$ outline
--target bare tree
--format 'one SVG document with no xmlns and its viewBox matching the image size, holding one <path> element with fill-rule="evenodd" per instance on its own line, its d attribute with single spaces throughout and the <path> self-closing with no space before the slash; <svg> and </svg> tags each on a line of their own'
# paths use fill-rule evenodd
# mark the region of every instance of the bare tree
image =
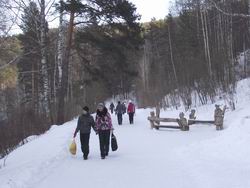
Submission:
<svg viewBox="0 0 250 188">
<path fill-rule="evenodd" d="M 40 25 L 41 31 L 40 43 L 41 49 L 41 68 L 43 84 L 43 90 L 42 97 L 45 110 L 46 114 L 50 113 L 49 112 L 49 87 L 48 74 L 48 70 L 47 72 L 48 66 L 46 48 L 46 30 L 45 5 L 45 0 L 41 0 L 40 4 L 41 12 L 41 27 Z"/>
</svg>

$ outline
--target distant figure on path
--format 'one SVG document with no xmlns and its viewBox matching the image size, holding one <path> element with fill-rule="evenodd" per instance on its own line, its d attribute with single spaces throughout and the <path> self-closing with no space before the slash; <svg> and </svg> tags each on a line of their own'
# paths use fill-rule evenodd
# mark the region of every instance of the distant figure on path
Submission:
<svg viewBox="0 0 250 188">
<path fill-rule="evenodd" d="M 107 109 L 104 105 L 103 103 L 99 103 L 97 107 L 96 116 L 96 122 L 95 129 L 96 129 L 99 136 L 99 138 L 101 157 L 103 159 L 105 159 L 106 156 L 108 156 L 110 143 L 110 133 L 113 129 L 111 117 Z"/>
<path fill-rule="evenodd" d="M 82 111 L 82 115 L 79 116 L 76 129 L 75 130 L 74 135 L 73 137 L 75 138 L 77 134 L 78 131 L 80 131 L 80 135 L 81 149 L 83 153 L 83 157 L 85 161 L 86 160 L 88 159 L 89 149 L 89 141 L 91 129 L 91 126 L 96 132 L 94 118 L 90 115 L 89 110 L 90 109 L 86 106 L 84 106 Z"/>
<path fill-rule="evenodd" d="M 110 105 L 109 110 L 110 108 L 111 114 L 113 114 L 114 108 L 115 107 L 113 103 L 113 101 Z"/>
<path fill-rule="evenodd" d="M 123 117 L 122 117 L 125 112 L 126 112 L 126 108 L 125 105 L 121 104 L 121 103 L 119 100 L 118 103 L 116 107 L 115 112 L 117 116 L 119 126 L 120 125 L 122 125 Z"/>
<path fill-rule="evenodd" d="M 124 101 L 122 104 L 123 110 L 123 114 L 127 113 L 126 112 L 126 105 Z"/>
<path fill-rule="evenodd" d="M 226 106 L 224 106 L 223 111 L 220 107 L 220 105 L 216 104 L 215 107 L 216 108 L 214 112 L 214 119 L 216 127 L 216 130 L 223 130 L 223 123 L 224 115 L 226 108 Z"/>
<path fill-rule="evenodd" d="M 135 106 L 132 102 L 133 101 L 129 101 L 129 106 L 128 104 L 127 112 L 129 116 L 129 120 L 130 124 L 133 124 L 134 122 Z"/>
</svg>

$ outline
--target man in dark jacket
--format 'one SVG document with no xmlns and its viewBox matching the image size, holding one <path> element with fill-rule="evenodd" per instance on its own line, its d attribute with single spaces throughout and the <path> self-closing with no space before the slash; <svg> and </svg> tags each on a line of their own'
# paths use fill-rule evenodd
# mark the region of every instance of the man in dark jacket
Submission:
<svg viewBox="0 0 250 188">
<path fill-rule="evenodd" d="M 80 131 L 80 137 L 81 147 L 83 154 L 84 161 L 88 159 L 89 149 L 89 141 L 91 129 L 91 126 L 95 131 L 95 123 L 94 118 L 90 115 L 89 110 L 90 109 L 86 106 L 84 107 L 83 108 L 82 114 L 78 119 L 77 126 L 74 133 L 74 138 L 75 138 L 78 131 Z"/>
<path fill-rule="evenodd" d="M 120 125 L 122 125 L 122 122 L 123 118 L 122 117 L 123 115 L 126 111 L 126 106 L 125 108 L 123 104 L 120 103 L 122 102 L 118 101 L 118 103 L 116 107 L 115 112 L 117 116 L 119 126 Z"/>
</svg>

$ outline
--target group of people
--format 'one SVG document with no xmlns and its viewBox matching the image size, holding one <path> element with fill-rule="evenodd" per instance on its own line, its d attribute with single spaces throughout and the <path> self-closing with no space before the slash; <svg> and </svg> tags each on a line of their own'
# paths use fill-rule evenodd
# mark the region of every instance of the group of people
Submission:
<svg viewBox="0 0 250 188">
<path fill-rule="evenodd" d="M 88 159 L 89 151 L 89 142 L 91 130 L 91 127 L 99 137 L 99 141 L 100 149 L 101 159 L 105 159 L 105 157 L 107 157 L 109 153 L 110 141 L 110 137 L 111 133 L 114 129 L 112 123 L 111 116 L 107 109 L 103 103 L 99 103 L 97 107 L 95 121 L 92 115 L 90 114 L 88 106 L 83 107 L 82 110 L 82 114 L 79 116 L 76 129 L 75 130 L 73 137 L 75 138 L 78 132 L 80 132 L 80 135 L 81 149 L 83 153 L 83 159 L 86 160 Z M 118 118 L 118 124 L 121 125 L 122 123 L 122 118 L 123 114 L 127 112 L 129 116 L 130 125 L 131 124 L 133 124 L 133 119 L 135 111 L 135 105 L 130 100 L 128 107 L 126 108 L 125 104 L 123 104 L 119 100 L 116 109 L 113 103 L 110 104 L 110 110 L 112 114 L 115 110 L 115 112 Z"/>
<path fill-rule="evenodd" d="M 116 107 L 115 106 L 112 101 L 112 103 L 111 103 L 109 108 L 112 114 L 113 114 L 114 111 L 117 116 L 118 124 L 122 126 L 123 116 L 127 111 L 128 117 L 129 115 L 129 120 L 130 124 L 133 124 L 134 122 L 135 106 L 132 101 L 129 101 L 129 103 L 127 109 L 125 103 L 121 103 L 119 100 L 118 103 Z"/>
<path fill-rule="evenodd" d="M 108 111 L 108 110 L 104 105 L 103 103 L 99 103 L 97 107 L 95 121 L 94 119 L 91 115 L 87 106 L 83 107 L 82 112 L 78 119 L 77 126 L 75 130 L 74 135 L 74 139 L 79 131 L 80 131 L 80 135 L 81 149 L 83 153 L 83 159 L 86 160 L 88 159 L 89 149 L 89 141 L 91 130 L 91 126 L 95 133 L 99 135 L 99 141 L 100 147 L 101 159 L 106 159 L 104 158 L 108 156 L 110 143 L 110 135 L 112 130 L 113 132 L 113 127 L 112 123 L 111 116 Z"/>
<path fill-rule="evenodd" d="M 81 148 L 83 155 L 84 160 L 88 160 L 89 148 L 89 143 L 91 128 L 95 131 L 95 133 L 99 135 L 99 141 L 100 147 L 101 159 L 106 159 L 104 158 L 108 156 L 110 144 L 110 137 L 111 133 L 114 129 L 112 123 L 111 116 L 107 109 L 103 103 L 99 103 L 97 107 L 95 120 L 91 115 L 87 106 L 83 107 L 82 112 L 78 119 L 77 126 L 74 133 L 73 137 L 75 138 L 78 132 L 80 131 L 80 136 Z M 109 108 L 112 114 L 114 111 L 117 116 L 119 126 L 122 125 L 122 116 L 127 112 L 129 116 L 129 121 L 131 125 L 135 121 L 133 120 L 135 112 L 135 105 L 130 100 L 127 109 L 125 104 L 118 101 L 116 108 L 112 102 Z M 225 105 L 222 111 L 219 105 L 215 105 L 216 108 L 214 114 L 215 124 L 217 130 L 223 130 L 223 122 L 224 114 L 226 109 Z M 189 130 L 188 124 L 183 112 L 179 114 L 180 119 L 178 119 L 178 122 L 185 131 Z M 189 117 L 189 119 L 196 120 L 195 114 L 195 110 L 191 110 Z"/>
</svg>

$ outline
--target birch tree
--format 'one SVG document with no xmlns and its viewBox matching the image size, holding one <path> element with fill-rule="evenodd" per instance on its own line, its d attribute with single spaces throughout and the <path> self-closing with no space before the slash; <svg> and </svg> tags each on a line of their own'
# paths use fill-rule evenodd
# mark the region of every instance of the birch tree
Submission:
<svg viewBox="0 0 250 188">
<path fill-rule="evenodd" d="M 41 0 L 40 4 L 41 10 L 40 9 L 41 14 L 40 19 L 41 19 L 40 23 L 41 23 L 40 27 L 41 33 L 40 41 L 41 49 L 41 68 L 43 85 L 42 92 L 42 98 L 46 114 L 50 113 L 49 112 L 49 87 L 48 74 L 47 55 L 46 48 L 47 50 L 46 44 L 47 26 L 45 16 L 45 0 Z"/>
</svg>

